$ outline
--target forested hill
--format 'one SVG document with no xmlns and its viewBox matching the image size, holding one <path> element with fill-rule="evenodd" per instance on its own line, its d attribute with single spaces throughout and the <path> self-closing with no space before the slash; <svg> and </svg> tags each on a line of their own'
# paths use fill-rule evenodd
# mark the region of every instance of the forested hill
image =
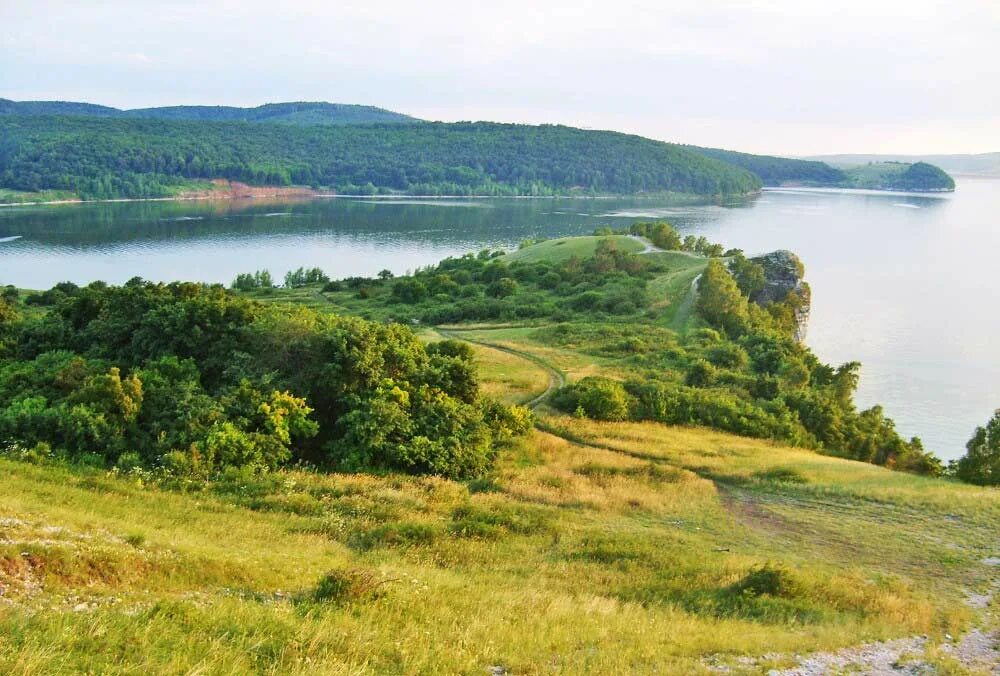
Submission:
<svg viewBox="0 0 1000 676">
<path fill-rule="evenodd" d="M 748 170 L 759 176 L 765 186 L 797 185 L 819 187 L 854 188 L 900 191 L 952 191 L 955 186 L 953 179 L 939 167 L 923 162 L 910 163 L 884 162 L 852 167 L 835 167 L 821 161 L 757 155 L 719 149 L 685 146 L 695 152 Z"/>
<path fill-rule="evenodd" d="M 691 146 L 685 147 L 702 155 L 744 168 L 759 176 L 766 186 L 777 186 L 793 182 L 805 185 L 816 185 L 829 186 L 841 184 L 848 179 L 844 171 L 820 161 L 803 160 L 751 154 L 720 149 Z"/>
<path fill-rule="evenodd" d="M 247 122 L 178 121 L 108 117 L 0 115 L 0 187 L 24 191 L 67 190 L 89 199 L 170 195 L 194 180 L 222 178 L 260 185 L 303 185 L 352 192 L 400 191 L 416 194 L 484 194 L 503 195 L 680 193 L 712 196 L 743 194 L 759 190 L 762 182 L 749 171 L 692 152 L 679 146 L 625 134 L 548 125 L 540 126 L 487 123 L 434 123 L 363 125 L 288 125 Z"/>
<path fill-rule="evenodd" d="M 417 119 L 403 114 L 372 106 L 318 102 L 295 102 L 275 103 L 247 108 L 227 106 L 171 106 L 124 110 L 95 104 L 57 101 L 37 101 L 17 102 L 0 98 L 0 115 L 73 115 L 108 118 L 144 118 L 174 120 L 269 122 L 288 124 L 362 124 L 385 123 L 417 123 Z"/>
<path fill-rule="evenodd" d="M 848 177 L 848 187 L 881 190 L 904 191 L 950 191 L 955 189 L 954 179 L 938 167 L 924 162 L 909 163 L 893 162 L 882 162 L 847 168 L 845 171 Z"/>
</svg>

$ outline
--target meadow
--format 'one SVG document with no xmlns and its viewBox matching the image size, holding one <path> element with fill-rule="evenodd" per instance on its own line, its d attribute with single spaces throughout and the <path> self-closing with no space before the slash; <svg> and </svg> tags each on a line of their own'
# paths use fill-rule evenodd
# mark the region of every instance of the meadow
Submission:
<svg viewBox="0 0 1000 676">
<path fill-rule="evenodd" d="M 1000 580 L 1000 492 L 938 477 L 918 476 L 764 439 L 752 439 L 703 428 L 634 420 L 602 421 L 558 411 L 548 401 L 555 389 L 593 377 L 625 380 L 658 368 L 621 345 L 669 345 L 705 327 L 694 311 L 694 281 L 709 261 L 679 252 L 648 253 L 664 263 L 646 284 L 654 316 L 635 324 L 595 315 L 566 329 L 546 318 L 414 327 L 422 343 L 459 339 L 471 343 L 481 392 L 508 404 L 527 404 L 535 411 L 536 429 L 506 445 L 489 473 L 465 481 L 398 473 L 322 471 L 305 464 L 260 473 L 230 472 L 213 480 L 177 485 L 147 470 L 69 465 L 28 453 L 0 456 L 0 671 L 7 673 L 493 673 L 764 673 L 798 666 L 806 654 L 901 638 L 919 647 L 896 655 L 897 664 L 938 673 L 990 673 L 997 652 L 961 653 L 961 639 L 971 631 L 996 638 L 995 596 Z M 246 293 L 268 303 L 302 305 L 321 312 L 386 316 L 392 308 L 348 290 L 315 285 Z M 584 256 L 598 245 L 576 242 Z"/>
</svg>

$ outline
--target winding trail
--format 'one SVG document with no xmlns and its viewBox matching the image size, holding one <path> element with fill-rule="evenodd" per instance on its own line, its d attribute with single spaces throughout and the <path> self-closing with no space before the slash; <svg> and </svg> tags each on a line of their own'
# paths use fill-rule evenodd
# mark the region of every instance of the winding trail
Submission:
<svg viewBox="0 0 1000 676">
<path fill-rule="evenodd" d="M 693 279 L 688 291 L 670 322 L 670 328 L 678 332 L 685 323 L 690 315 L 694 306 L 696 300 L 698 283 L 703 274 L 699 274 Z"/>
<path fill-rule="evenodd" d="M 503 352 L 528 360 L 543 368 L 547 373 L 549 380 L 548 387 L 542 392 L 523 404 L 530 409 L 535 410 L 540 406 L 558 389 L 566 385 L 567 381 L 565 374 L 540 357 L 528 352 L 465 336 L 459 334 L 476 329 L 446 329 L 439 327 L 435 327 L 435 331 L 443 337 L 466 342 Z"/>
<path fill-rule="evenodd" d="M 628 237 L 644 245 L 645 248 L 641 251 L 637 252 L 637 254 L 644 254 L 664 252 L 665 250 L 654 245 L 648 240 L 637 235 L 628 235 Z"/>
</svg>

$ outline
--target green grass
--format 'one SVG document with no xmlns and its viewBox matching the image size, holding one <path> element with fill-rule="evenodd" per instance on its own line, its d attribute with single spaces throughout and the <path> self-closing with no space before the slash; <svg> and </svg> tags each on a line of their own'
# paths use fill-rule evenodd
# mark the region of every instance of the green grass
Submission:
<svg viewBox="0 0 1000 676">
<path fill-rule="evenodd" d="M 694 320 L 694 307 L 695 291 L 693 286 L 696 278 L 700 275 L 707 265 L 708 259 L 681 252 L 661 252 L 650 254 L 652 258 L 667 265 L 669 271 L 652 280 L 648 286 L 648 292 L 653 301 L 653 307 L 662 311 L 662 319 L 672 329 L 682 332 L 690 328 Z"/>
<path fill-rule="evenodd" d="M 958 633 L 971 616 L 960 601 L 964 588 L 981 585 L 1000 504 L 996 492 L 918 478 L 728 435 L 650 425 L 610 425 L 555 418 L 548 423 L 621 451 L 581 446 L 542 432 L 507 453 L 492 481 L 464 484 L 430 478 L 283 472 L 255 481 L 231 481 L 209 491 L 184 494 L 141 484 L 138 480 L 0 460 L 5 485 L 0 504 L 0 578 L 7 603 L 0 607 L 0 668 L 6 673 L 260 672 L 265 673 L 481 673 L 494 665 L 521 672 L 705 671 L 705 654 L 729 663 L 740 655 L 783 654 L 764 665 L 792 665 L 792 654 L 902 635 Z M 749 593 L 765 565 L 784 571 L 769 592 Z"/>
<path fill-rule="evenodd" d="M 512 673 L 708 673 L 710 663 L 753 674 L 797 664 L 796 655 L 903 636 L 929 635 L 928 656 L 943 664 L 938 645 L 978 621 L 993 626 L 964 603 L 968 592 L 995 594 L 988 558 L 1000 556 L 1000 491 L 900 473 L 759 440 L 705 430 L 646 423 L 601 423 L 562 415 L 541 406 L 538 431 L 507 449 L 491 476 L 466 483 L 423 477 L 283 471 L 252 479 L 236 476 L 183 492 L 147 483 L 148 478 L 0 460 L 0 673 L 483 673 L 496 668 Z M 544 392 L 558 373 L 573 381 L 588 375 L 636 376 L 653 367 L 669 378 L 670 363 L 648 362 L 643 344 L 667 354 L 693 320 L 684 305 L 706 259 L 671 252 L 655 254 L 668 268 L 648 285 L 655 313 L 640 318 L 560 324 L 492 324 L 448 328 L 446 335 L 473 340 L 483 391 L 507 402 L 525 402 Z M 322 293 L 316 286 L 251 294 L 265 301 L 294 303 L 332 312 L 360 312 L 366 305 L 354 292 Z M 421 339 L 438 341 L 440 334 L 422 327 Z"/>
<path fill-rule="evenodd" d="M 641 252 L 645 247 L 643 243 L 633 238 L 622 235 L 614 236 L 587 236 L 563 238 L 543 241 L 504 255 L 503 260 L 507 262 L 519 261 L 532 263 L 541 261 L 554 262 L 562 262 L 575 256 L 582 259 L 593 256 L 595 250 L 599 242 L 606 239 L 612 239 L 622 251 L 633 253 Z"/>
<path fill-rule="evenodd" d="M 547 370 L 537 364 L 513 354 L 481 345 L 474 345 L 476 364 L 483 394 L 508 404 L 523 404 L 542 394 L 549 386 L 550 382 Z"/>
<path fill-rule="evenodd" d="M 543 412 L 542 425 L 561 436 L 540 432 L 506 452 L 492 478 L 464 484 L 432 478 L 280 472 L 253 480 L 231 478 L 205 490 L 183 493 L 143 484 L 142 479 L 0 460 L 5 479 L 0 504 L 0 577 L 7 603 L 0 605 L 0 670 L 9 673 L 259 672 L 264 673 L 481 673 L 492 666 L 521 671 L 704 673 L 708 655 L 714 663 L 737 665 L 737 657 L 770 655 L 756 665 L 761 669 L 794 665 L 793 655 L 899 636 L 929 634 L 934 646 L 946 632 L 957 636 L 973 617 L 962 601 L 966 590 L 987 590 L 989 570 L 980 561 L 997 553 L 995 525 L 1000 518 L 1000 493 L 937 479 L 925 479 L 764 442 L 704 430 L 579 420 Z M 545 372 L 537 364 L 497 350 L 476 348 L 486 389 L 513 400 L 543 386 Z M 532 326 L 469 332 L 567 362 L 588 357 L 531 343 Z"/>
</svg>

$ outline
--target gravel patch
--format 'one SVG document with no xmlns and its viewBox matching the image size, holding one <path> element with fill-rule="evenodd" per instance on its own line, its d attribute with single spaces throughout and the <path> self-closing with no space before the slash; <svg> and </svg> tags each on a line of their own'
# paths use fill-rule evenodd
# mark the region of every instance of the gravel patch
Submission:
<svg viewBox="0 0 1000 676">
<path fill-rule="evenodd" d="M 920 636 L 866 644 L 833 652 L 815 653 L 803 659 L 797 667 L 785 670 L 772 670 L 769 676 L 824 676 L 841 673 L 861 673 L 873 676 L 891 675 L 896 676 L 915 676 L 932 673 L 928 665 L 919 661 L 907 662 L 907 656 L 922 655 L 928 638 Z"/>
</svg>

